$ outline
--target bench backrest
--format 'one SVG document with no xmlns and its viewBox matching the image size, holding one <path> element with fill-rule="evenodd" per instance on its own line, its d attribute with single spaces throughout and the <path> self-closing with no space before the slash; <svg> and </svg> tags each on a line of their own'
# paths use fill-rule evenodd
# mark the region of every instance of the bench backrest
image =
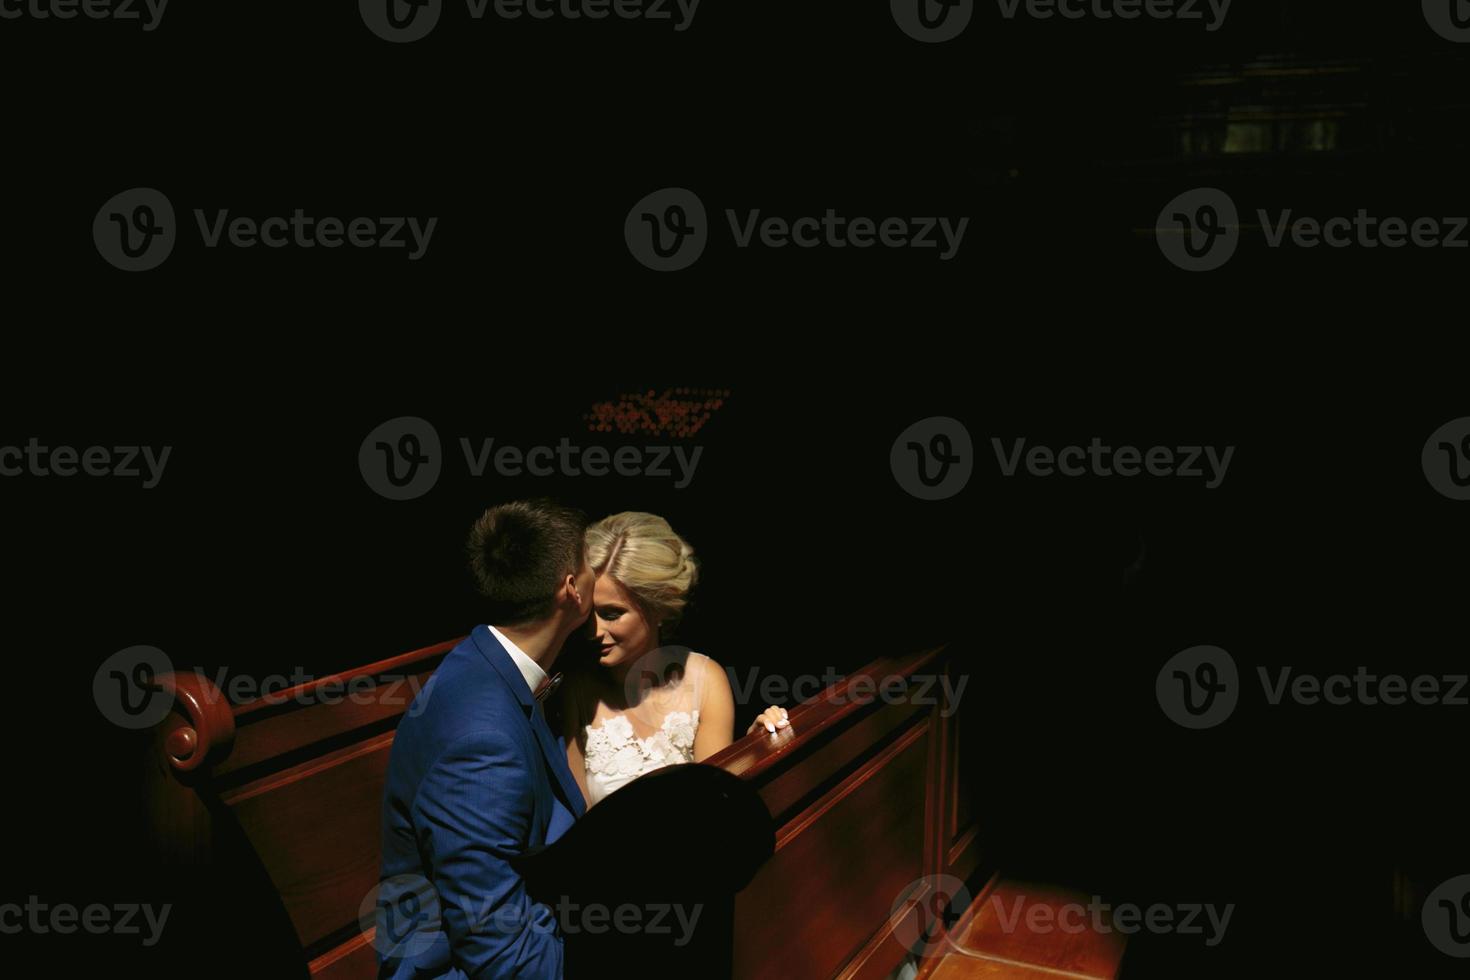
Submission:
<svg viewBox="0 0 1470 980">
<path fill-rule="evenodd" d="M 708 761 L 752 782 L 777 823 L 777 852 L 734 903 L 735 977 L 882 977 L 904 958 L 904 931 L 925 914 L 926 889 L 910 887 L 942 874 L 966 878 L 978 867 L 974 822 L 966 804 L 957 761 L 959 712 L 945 702 L 935 678 L 955 670 L 955 660 L 946 647 L 899 658 L 881 658 L 790 710 L 791 730 L 746 736 Z M 235 706 L 203 674 L 169 674 L 156 680 L 175 708 L 157 729 L 148 767 L 147 798 L 159 854 L 185 868 L 206 869 L 217 887 L 252 889 L 244 904 L 259 921 L 275 921 L 303 975 L 330 980 L 365 980 L 377 974 L 371 934 L 360 926 L 362 904 L 377 884 L 381 805 L 388 755 L 397 721 L 457 639 L 448 641 Z M 893 903 L 911 891 L 895 915 Z"/>
</svg>

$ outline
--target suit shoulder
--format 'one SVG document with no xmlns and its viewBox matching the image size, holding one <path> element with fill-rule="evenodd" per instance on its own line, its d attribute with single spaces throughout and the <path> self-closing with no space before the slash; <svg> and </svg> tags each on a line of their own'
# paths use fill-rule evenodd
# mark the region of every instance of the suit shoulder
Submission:
<svg viewBox="0 0 1470 980">
<path fill-rule="evenodd" d="M 462 654 L 462 647 L 451 652 L 418 693 L 400 722 L 393 749 L 412 747 L 412 755 L 421 769 L 430 766 L 452 744 L 464 742 L 490 750 L 510 745 L 523 748 L 529 744 L 529 727 L 526 723 L 524 707 L 474 649 Z"/>
</svg>

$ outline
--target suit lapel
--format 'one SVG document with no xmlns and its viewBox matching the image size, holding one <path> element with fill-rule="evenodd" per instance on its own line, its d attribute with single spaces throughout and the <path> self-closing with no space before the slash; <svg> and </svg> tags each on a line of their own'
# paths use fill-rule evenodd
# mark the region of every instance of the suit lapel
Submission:
<svg viewBox="0 0 1470 980">
<path fill-rule="evenodd" d="M 475 627 L 471 635 L 478 649 L 511 690 L 525 711 L 527 720 L 535 735 L 547 764 L 561 790 L 563 801 L 579 819 L 585 812 L 585 801 L 567 763 L 564 751 L 553 736 L 522 675 L 509 654 L 485 625 Z"/>
<path fill-rule="evenodd" d="M 567 762 L 564 748 L 554 737 L 539 705 L 534 705 L 531 710 L 532 715 L 531 724 L 536 733 L 544 755 L 556 776 L 563 793 L 564 801 L 578 818 L 586 812 L 584 799 Z"/>
</svg>

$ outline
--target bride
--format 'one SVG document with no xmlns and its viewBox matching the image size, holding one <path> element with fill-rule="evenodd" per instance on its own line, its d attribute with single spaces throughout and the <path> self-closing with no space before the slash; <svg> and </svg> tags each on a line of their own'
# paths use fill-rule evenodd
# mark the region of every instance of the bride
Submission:
<svg viewBox="0 0 1470 980">
<path fill-rule="evenodd" d="M 587 559 L 596 576 L 591 627 L 595 627 L 594 653 L 567 667 L 553 713 L 560 716 L 569 764 L 589 807 L 638 776 L 667 765 L 702 761 L 734 741 L 734 698 L 724 670 L 710 658 L 682 647 L 661 645 L 681 616 L 699 571 L 691 548 L 662 517 L 640 512 L 622 512 L 590 525 L 586 534 Z M 772 706 L 755 719 L 746 734 L 765 728 L 772 735 L 789 726 L 786 709 Z"/>
</svg>

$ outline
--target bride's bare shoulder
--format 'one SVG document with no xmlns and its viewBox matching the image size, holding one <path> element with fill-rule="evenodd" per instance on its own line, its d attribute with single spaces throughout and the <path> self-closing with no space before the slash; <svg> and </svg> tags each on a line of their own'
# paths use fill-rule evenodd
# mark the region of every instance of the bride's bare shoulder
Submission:
<svg viewBox="0 0 1470 980">
<path fill-rule="evenodd" d="M 729 689 L 729 679 L 724 668 L 717 661 L 705 654 L 692 652 L 690 661 L 697 661 L 696 674 L 700 686 L 706 694 L 712 690 Z"/>
</svg>

